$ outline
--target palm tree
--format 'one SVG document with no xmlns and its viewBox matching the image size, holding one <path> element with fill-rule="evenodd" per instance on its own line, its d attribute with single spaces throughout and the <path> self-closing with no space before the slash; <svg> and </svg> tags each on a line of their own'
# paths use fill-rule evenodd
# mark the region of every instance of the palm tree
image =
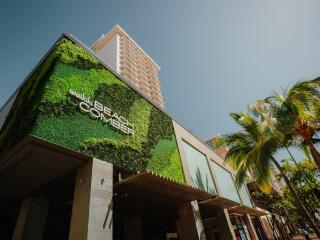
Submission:
<svg viewBox="0 0 320 240">
<path fill-rule="evenodd" d="M 248 113 L 231 113 L 231 117 L 239 124 L 242 130 L 228 135 L 224 135 L 216 140 L 215 139 L 214 146 L 217 147 L 228 147 L 229 150 L 226 156 L 226 160 L 231 162 L 237 172 L 236 177 L 236 182 L 238 186 L 244 183 L 249 173 L 257 182 L 258 186 L 264 186 L 269 185 L 270 175 L 270 166 L 273 165 L 278 169 L 282 177 L 285 181 L 301 212 L 315 233 L 320 237 L 320 230 L 307 210 L 296 191 L 290 182 L 284 171 L 278 162 L 274 157 L 274 155 L 282 146 L 283 139 L 285 139 L 284 135 L 276 131 L 270 131 L 270 128 L 264 126 L 267 124 L 263 121 L 262 122 L 252 115 Z"/>
<path fill-rule="evenodd" d="M 277 121 L 276 126 L 277 130 L 281 132 L 289 139 L 293 142 L 297 142 L 301 145 L 307 145 L 318 168 L 320 169 L 320 153 L 316 148 L 314 143 L 320 140 L 316 137 L 317 133 L 320 129 L 320 78 L 318 78 L 313 80 L 300 82 L 296 83 L 291 89 L 287 90 L 282 94 L 276 93 L 264 101 L 270 103 L 274 117 Z"/>
<path fill-rule="evenodd" d="M 261 100 L 258 100 L 249 105 L 248 108 L 249 112 L 259 119 L 259 125 L 263 128 L 265 133 L 275 133 L 279 130 L 279 126 L 278 121 L 276 117 L 279 110 L 279 106 L 275 105 L 269 98 Z M 304 171 L 299 165 L 293 156 L 291 152 L 288 147 L 292 146 L 298 148 L 305 154 L 307 158 L 311 161 L 311 153 L 309 149 L 304 142 L 294 141 L 294 137 L 282 134 L 281 142 L 278 143 L 282 145 L 282 148 L 286 150 L 289 155 L 291 160 L 293 161 L 304 177 L 306 182 L 311 189 L 316 189 L 314 183 L 311 183 Z M 281 127 L 280 130 L 281 132 Z"/>
<path fill-rule="evenodd" d="M 259 123 L 264 129 L 264 131 L 274 132 L 279 131 L 277 117 L 276 119 L 276 114 L 279 110 L 277 106 L 270 102 L 268 98 L 262 100 L 258 100 L 249 105 L 248 108 L 250 113 L 259 118 Z M 289 149 L 290 146 L 297 147 L 304 153 L 307 158 L 311 161 L 311 153 L 309 149 L 305 144 L 300 142 L 299 144 L 292 140 L 292 137 L 283 134 L 281 144 L 286 151 L 287 151 L 290 156 L 290 158 L 305 177 L 307 184 L 312 188 L 308 178 L 306 177 L 303 169 L 301 169 L 294 157 Z"/>
</svg>

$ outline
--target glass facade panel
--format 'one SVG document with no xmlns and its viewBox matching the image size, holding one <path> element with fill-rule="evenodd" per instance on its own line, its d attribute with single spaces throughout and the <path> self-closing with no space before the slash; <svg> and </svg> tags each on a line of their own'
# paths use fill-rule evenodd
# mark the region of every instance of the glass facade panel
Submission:
<svg viewBox="0 0 320 240">
<path fill-rule="evenodd" d="M 237 202 L 241 203 L 237 190 L 232 177 L 232 174 L 219 165 L 211 161 L 210 160 L 210 165 L 213 167 L 216 178 L 217 181 L 219 185 L 223 195 L 223 197 Z"/>
<path fill-rule="evenodd" d="M 184 150 L 187 160 L 192 178 L 193 186 L 205 191 L 206 191 L 215 195 L 217 194 L 215 186 L 212 177 L 207 160 L 206 156 L 197 150 L 189 144 L 187 142 L 183 141 L 183 146 Z"/>
<path fill-rule="evenodd" d="M 245 185 L 242 185 L 239 190 L 239 193 L 242 201 L 244 205 L 248 206 L 249 207 L 254 207 L 251 200 L 250 196 Z"/>
</svg>

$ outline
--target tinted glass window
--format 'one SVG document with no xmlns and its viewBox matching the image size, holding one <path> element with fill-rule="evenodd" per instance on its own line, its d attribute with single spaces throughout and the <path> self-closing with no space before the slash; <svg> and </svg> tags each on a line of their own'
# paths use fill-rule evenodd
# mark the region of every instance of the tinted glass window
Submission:
<svg viewBox="0 0 320 240">
<path fill-rule="evenodd" d="M 253 205 L 249 194 L 245 185 L 242 185 L 239 190 L 239 193 L 241 198 L 244 205 L 251 207 L 253 207 Z"/>
<path fill-rule="evenodd" d="M 192 179 L 193 185 L 194 186 L 200 189 L 216 195 L 216 191 L 215 187 L 209 167 L 206 156 L 202 153 L 200 152 L 189 144 L 183 141 L 183 144 L 184 150 L 187 160 L 191 175 Z"/>
<path fill-rule="evenodd" d="M 234 201 L 241 203 L 237 190 L 232 177 L 231 173 L 219 165 L 211 161 L 210 162 L 214 170 L 215 175 L 219 185 L 224 198 L 227 198 Z"/>
</svg>

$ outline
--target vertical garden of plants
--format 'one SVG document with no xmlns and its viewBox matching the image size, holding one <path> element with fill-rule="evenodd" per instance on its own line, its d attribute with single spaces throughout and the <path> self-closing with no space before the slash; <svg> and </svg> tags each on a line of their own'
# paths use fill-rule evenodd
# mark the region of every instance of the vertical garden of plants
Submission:
<svg viewBox="0 0 320 240">
<path fill-rule="evenodd" d="M 31 75 L 21 88 L 14 104 L 0 132 L 0 154 L 2 155 L 29 133 L 43 139 L 109 162 L 128 169 L 141 171 L 146 169 L 180 182 L 185 182 L 172 122 L 170 118 L 151 104 L 104 66 L 82 46 L 65 36 L 60 39 L 46 58 Z M 135 125 L 135 135 L 125 134 L 109 125 L 91 118 L 79 110 L 79 101 L 68 94 L 71 89 L 101 103 L 126 118 Z"/>
</svg>

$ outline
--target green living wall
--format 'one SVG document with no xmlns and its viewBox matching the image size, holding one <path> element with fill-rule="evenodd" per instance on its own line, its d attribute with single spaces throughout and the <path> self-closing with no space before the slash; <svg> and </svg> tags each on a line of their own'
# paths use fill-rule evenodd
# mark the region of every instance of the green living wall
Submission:
<svg viewBox="0 0 320 240">
<path fill-rule="evenodd" d="M 49 54 L 35 70 L 21 88 L 13 106 L 0 132 L 0 154 L 2 155 L 29 133 L 43 139 L 98 158 L 128 169 L 142 171 L 146 169 L 180 182 L 185 182 L 179 154 L 171 119 L 147 101 L 109 70 L 94 56 L 83 47 L 67 36 L 63 36 L 55 45 Z M 79 100 L 70 94 L 70 90 L 74 91 L 99 102 L 111 109 L 119 115 L 124 116 L 129 122 L 134 124 L 134 134 L 125 134 L 121 131 L 98 119 L 94 119 L 87 114 L 80 111 L 79 106 Z"/>
</svg>

